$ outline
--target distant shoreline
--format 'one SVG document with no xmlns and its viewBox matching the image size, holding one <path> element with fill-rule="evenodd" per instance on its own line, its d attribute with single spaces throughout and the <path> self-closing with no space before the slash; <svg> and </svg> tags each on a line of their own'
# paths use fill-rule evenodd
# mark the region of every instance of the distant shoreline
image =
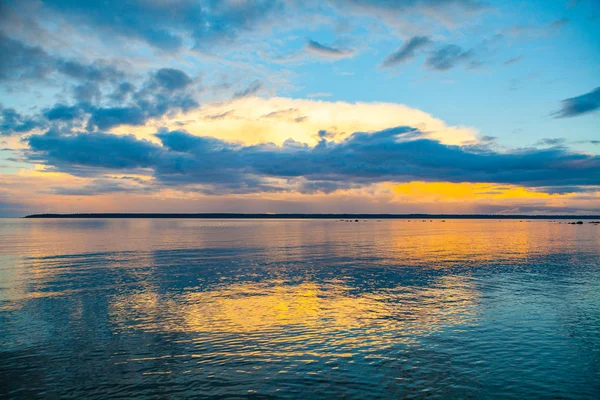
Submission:
<svg viewBox="0 0 600 400">
<path fill-rule="evenodd" d="M 507 220 L 516 219 L 528 220 L 537 219 L 557 219 L 564 220 L 568 219 L 591 220 L 600 220 L 600 215 L 503 215 L 471 214 L 303 214 L 299 213 L 281 214 L 247 213 L 77 213 L 75 214 L 33 214 L 22 217 L 31 219 L 36 218 L 98 218 L 102 219 L 113 218 L 166 218 L 181 219 L 185 218 L 192 219 L 503 219 Z"/>
</svg>

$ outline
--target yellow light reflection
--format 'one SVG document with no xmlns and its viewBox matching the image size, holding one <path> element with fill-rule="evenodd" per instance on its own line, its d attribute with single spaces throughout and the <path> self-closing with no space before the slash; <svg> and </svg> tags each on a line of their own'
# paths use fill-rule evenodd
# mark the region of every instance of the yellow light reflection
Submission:
<svg viewBox="0 0 600 400">
<path fill-rule="evenodd" d="M 364 344 L 366 340 L 373 345 L 385 346 L 404 341 L 409 342 L 419 335 L 434 331 L 443 326 L 453 326 L 467 324 L 473 319 L 479 297 L 469 281 L 459 277 L 442 277 L 428 287 L 402 286 L 378 291 L 356 294 L 340 281 L 321 285 L 311 282 L 290 285 L 280 281 L 270 281 L 258 283 L 238 283 L 207 291 L 197 291 L 170 298 L 162 297 L 149 288 L 134 295 L 117 296 L 111 304 L 112 321 L 124 329 L 129 326 L 150 331 L 156 331 L 251 334 L 265 332 L 287 331 L 277 340 L 286 341 L 319 340 L 315 335 L 327 337 L 348 351 Z M 339 333 L 361 330 L 361 338 Z"/>
</svg>

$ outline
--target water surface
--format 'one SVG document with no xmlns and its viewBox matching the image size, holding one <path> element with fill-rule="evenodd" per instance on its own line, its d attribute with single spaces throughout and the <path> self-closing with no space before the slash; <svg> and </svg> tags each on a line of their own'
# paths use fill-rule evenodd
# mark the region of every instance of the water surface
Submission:
<svg viewBox="0 0 600 400">
<path fill-rule="evenodd" d="M 600 226 L 586 224 L 579 226 L 547 221 L 450 220 L 443 222 L 389 220 L 352 223 L 326 220 L 9 220 L 0 220 L 0 398 L 133 398 L 306 398 L 418 398 L 435 397 L 488 398 L 598 398 L 600 394 Z"/>
</svg>

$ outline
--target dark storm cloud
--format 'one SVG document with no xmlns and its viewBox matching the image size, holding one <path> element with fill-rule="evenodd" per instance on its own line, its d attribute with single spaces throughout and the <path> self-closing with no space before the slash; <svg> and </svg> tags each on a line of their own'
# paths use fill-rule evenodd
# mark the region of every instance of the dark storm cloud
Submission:
<svg viewBox="0 0 600 400">
<path fill-rule="evenodd" d="M 474 54 L 472 50 L 464 50 L 459 46 L 452 44 L 448 44 L 439 48 L 429 55 L 425 63 L 429 68 L 439 71 L 447 71 L 461 64 L 469 63 L 473 63 Z"/>
<path fill-rule="evenodd" d="M 598 88 L 579 96 L 562 100 L 562 109 L 553 114 L 558 118 L 574 117 L 597 111 L 600 109 L 600 86 Z"/>
<path fill-rule="evenodd" d="M 415 57 L 418 50 L 419 50 L 431 44 L 431 40 L 427 37 L 423 36 L 415 36 L 406 42 L 395 52 L 387 56 L 383 62 L 381 67 L 391 67 L 405 62 Z"/>
<path fill-rule="evenodd" d="M 391 181 L 400 182 L 413 181 L 484 182 L 525 185 L 538 187 L 585 186 L 600 184 L 600 157 L 571 152 L 564 148 L 531 149 L 500 153 L 484 147 L 473 148 L 448 145 L 423 137 L 419 131 L 408 127 L 399 127 L 373 133 L 358 132 L 338 143 L 323 138 L 314 148 L 290 139 L 280 146 L 270 143 L 248 146 L 239 145 L 208 137 L 198 137 L 183 131 L 163 131 L 156 134 L 163 146 L 129 136 L 118 136 L 102 133 L 76 133 L 64 135 L 53 133 L 34 135 L 27 139 L 30 149 L 29 157 L 34 161 L 67 172 L 78 171 L 82 168 L 116 169 L 123 170 L 139 168 L 151 168 L 157 181 L 169 186 L 205 185 L 210 192 L 251 192 L 289 190 L 289 185 L 294 185 L 296 190 L 329 191 L 336 187 L 357 187 L 373 183 Z M 273 184 L 274 178 L 289 184 Z"/>
<path fill-rule="evenodd" d="M 347 49 L 342 49 L 324 45 L 316 41 L 312 40 L 308 40 L 306 44 L 306 49 L 312 53 L 322 56 L 332 58 L 340 58 L 347 57 L 353 55 L 354 51 Z"/>
</svg>

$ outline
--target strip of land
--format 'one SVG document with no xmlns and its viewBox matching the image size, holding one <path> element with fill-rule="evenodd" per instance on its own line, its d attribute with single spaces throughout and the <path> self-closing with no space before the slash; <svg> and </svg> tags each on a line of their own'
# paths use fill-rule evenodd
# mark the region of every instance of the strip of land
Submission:
<svg viewBox="0 0 600 400">
<path fill-rule="evenodd" d="M 551 220 L 600 220 L 600 215 L 507 215 L 503 214 L 499 215 L 475 214 L 298 214 L 294 213 L 286 214 L 248 213 L 78 213 L 76 214 L 34 214 L 25 216 L 24 218 L 168 218 L 179 219 L 183 218 L 202 219 L 344 219 L 443 219 L 496 219 L 509 220 L 513 219 L 524 220 L 540 220 L 538 219 Z"/>
</svg>

